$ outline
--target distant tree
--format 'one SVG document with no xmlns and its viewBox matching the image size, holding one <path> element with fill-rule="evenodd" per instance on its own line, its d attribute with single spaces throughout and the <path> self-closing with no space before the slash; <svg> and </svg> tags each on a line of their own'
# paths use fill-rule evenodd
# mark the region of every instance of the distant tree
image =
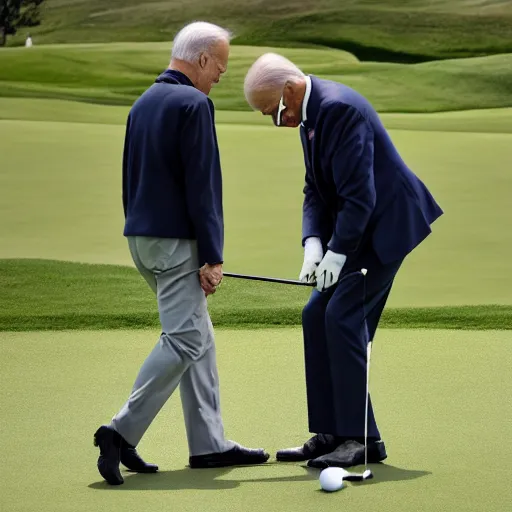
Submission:
<svg viewBox="0 0 512 512">
<path fill-rule="evenodd" d="M 21 0 L 20 19 L 20 26 L 30 27 L 39 25 L 41 22 L 40 6 L 45 0 Z"/>
<path fill-rule="evenodd" d="M 21 0 L 0 0 L 0 46 L 4 46 L 8 35 L 14 34 L 16 31 L 16 26 L 20 14 Z"/>
<path fill-rule="evenodd" d="M 40 6 L 45 0 L 0 0 L 0 46 L 4 46 L 9 35 L 15 35 L 18 29 L 22 27 L 30 27 L 39 25 L 41 21 L 40 12 Z"/>
</svg>

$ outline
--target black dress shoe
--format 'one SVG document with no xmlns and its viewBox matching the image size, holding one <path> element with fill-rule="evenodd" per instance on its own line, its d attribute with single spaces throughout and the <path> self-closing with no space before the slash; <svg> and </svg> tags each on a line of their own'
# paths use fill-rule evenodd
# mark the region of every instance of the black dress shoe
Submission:
<svg viewBox="0 0 512 512">
<path fill-rule="evenodd" d="M 349 440 L 343 443 L 330 453 L 308 461 L 308 466 L 321 469 L 329 467 L 339 467 L 344 468 L 364 464 L 365 460 L 365 454 L 364 445 L 356 441 Z M 377 463 L 387 458 L 387 456 L 384 442 L 380 440 L 376 441 L 370 441 L 368 444 L 368 463 Z"/>
<path fill-rule="evenodd" d="M 298 447 L 280 450 L 277 452 L 276 457 L 278 461 L 287 462 L 294 462 L 303 461 L 316 458 L 329 453 L 336 449 L 341 442 L 337 437 L 327 434 L 317 434 L 308 440 L 302 447 Z"/>
<path fill-rule="evenodd" d="M 250 449 L 237 444 L 231 449 L 225 452 L 194 456 L 190 456 L 189 461 L 190 468 L 212 468 L 242 465 L 252 465 L 265 463 L 269 458 L 269 454 L 262 449 Z"/>
<path fill-rule="evenodd" d="M 124 481 L 119 469 L 122 438 L 116 431 L 109 427 L 105 426 L 101 426 L 94 435 L 94 445 L 99 447 L 100 451 L 100 455 L 97 462 L 97 466 L 100 474 L 110 485 L 121 485 Z"/>
<path fill-rule="evenodd" d="M 131 471 L 141 473 L 154 473 L 158 471 L 158 466 L 154 464 L 146 463 L 140 456 L 137 452 L 135 447 L 129 444 L 122 438 L 121 448 L 120 455 L 120 462 L 127 468 Z"/>
</svg>

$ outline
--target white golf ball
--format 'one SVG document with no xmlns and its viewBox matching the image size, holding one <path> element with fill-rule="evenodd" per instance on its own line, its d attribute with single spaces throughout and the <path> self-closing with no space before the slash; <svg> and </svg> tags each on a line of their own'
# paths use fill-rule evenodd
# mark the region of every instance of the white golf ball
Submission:
<svg viewBox="0 0 512 512">
<path fill-rule="evenodd" d="M 343 488 L 343 479 L 347 472 L 343 468 L 333 467 L 329 467 L 322 471 L 319 478 L 321 487 L 324 491 L 331 492 L 337 491 Z"/>
</svg>

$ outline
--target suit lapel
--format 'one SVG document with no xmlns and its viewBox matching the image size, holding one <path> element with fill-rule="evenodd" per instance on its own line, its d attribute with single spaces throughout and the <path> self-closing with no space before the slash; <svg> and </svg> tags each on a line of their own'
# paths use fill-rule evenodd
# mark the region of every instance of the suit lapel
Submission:
<svg viewBox="0 0 512 512">
<path fill-rule="evenodd" d="M 312 88 L 307 107 L 307 120 L 305 124 L 304 132 L 307 143 L 309 154 L 310 163 L 313 173 L 320 172 L 320 170 L 315 168 L 315 133 L 322 95 L 322 88 L 321 81 L 316 78 L 315 76 L 311 75 L 311 80 Z"/>
<path fill-rule="evenodd" d="M 304 153 L 307 162 L 311 170 L 313 170 L 312 164 L 313 164 L 312 160 L 312 156 L 310 148 L 310 144 L 308 140 L 306 128 L 303 126 L 301 126 L 300 131 L 300 135 Z"/>
<path fill-rule="evenodd" d="M 311 178 L 315 184 L 317 193 L 323 202 L 327 204 L 325 196 L 323 192 L 323 185 L 324 181 L 322 175 L 322 169 L 317 165 L 314 157 L 315 155 L 315 146 L 314 129 L 308 129 L 301 126 L 300 131 L 301 140 L 306 161 L 308 165 Z"/>
<path fill-rule="evenodd" d="M 315 132 L 315 128 L 313 127 L 314 128 L 309 128 L 307 131 L 307 136 L 310 154 L 312 169 L 314 173 L 321 170 L 317 169 L 316 170 L 315 159 L 315 137 L 314 139 Z"/>
<path fill-rule="evenodd" d="M 312 84 L 312 88 L 310 97 L 307 108 L 307 120 L 304 127 L 301 127 L 301 137 L 309 163 L 312 177 L 316 185 L 317 191 L 322 200 L 327 204 L 325 192 L 325 181 L 323 176 L 319 158 L 321 149 L 316 145 L 317 135 L 321 132 L 321 128 L 317 126 L 318 116 L 322 99 L 323 88 L 321 80 L 311 75 Z"/>
</svg>

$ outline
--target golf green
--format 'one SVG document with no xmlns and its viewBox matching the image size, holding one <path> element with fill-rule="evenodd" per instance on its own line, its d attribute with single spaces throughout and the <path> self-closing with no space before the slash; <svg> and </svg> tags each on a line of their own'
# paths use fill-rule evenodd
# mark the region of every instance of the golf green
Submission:
<svg viewBox="0 0 512 512">
<path fill-rule="evenodd" d="M 446 212 L 434 225 L 433 234 L 405 262 L 389 302 L 390 306 L 430 306 L 470 304 L 511 304 L 512 260 L 503 256 L 512 250 L 512 231 L 508 228 L 512 210 L 509 194 L 512 178 L 506 167 L 512 159 L 512 133 L 495 133 L 510 128 L 503 116 L 477 111 L 454 115 L 391 116 L 388 121 L 401 129 L 391 129 L 391 135 L 408 164 L 426 183 Z M 121 124 L 104 124 L 19 120 L 0 120 L 0 151 L 3 171 L 0 175 L 0 258 L 42 258 L 96 263 L 132 264 L 122 234 L 121 174 L 120 170 L 124 128 Z M 244 122 L 246 114 L 242 113 L 237 125 L 230 113 L 221 113 L 218 129 L 224 176 L 224 195 L 226 235 L 225 266 L 226 271 L 296 278 L 302 262 L 301 233 L 302 192 L 304 176 L 302 152 L 297 132 Z M 68 104 L 55 101 L 45 115 L 61 119 Z M 469 126 L 482 132 L 464 132 Z"/>
<path fill-rule="evenodd" d="M 337 494 L 320 493 L 317 474 L 300 464 L 276 464 L 274 452 L 281 447 L 298 445 L 308 437 L 302 347 L 300 328 L 265 330 L 217 330 L 217 339 L 222 408 L 227 436 L 249 446 L 266 448 L 273 456 L 266 466 L 212 470 L 191 470 L 186 467 L 188 454 L 179 397 L 175 395 L 160 413 L 139 446 L 142 456 L 161 465 L 158 475 L 125 475 L 125 485 L 115 488 L 107 487 L 95 469 L 98 450 L 92 446 L 92 434 L 100 424 L 107 423 L 126 398 L 140 365 L 156 341 L 158 330 L 77 332 L 0 333 L 0 363 L 2 434 L 0 441 L 2 457 L 2 510 L 13 512 L 38 510 L 56 512 L 102 510 L 146 511 L 163 510 L 198 511 L 346 511 L 376 510 L 393 512 L 426 511 L 475 512 L 503 512 L 512 499 L 510 460 L 512 449 L 507 440 L 512 436 L 511 381 L 508 377 L 512 363 L 512 332 L 481 332 L 382 330 L 373 350 L 371 383 L 372 395 L 380 428 L 389 454 L 384 464 L 371 466 L 376 478 L 363 484 L 350 484 Z"/>
</svg>

